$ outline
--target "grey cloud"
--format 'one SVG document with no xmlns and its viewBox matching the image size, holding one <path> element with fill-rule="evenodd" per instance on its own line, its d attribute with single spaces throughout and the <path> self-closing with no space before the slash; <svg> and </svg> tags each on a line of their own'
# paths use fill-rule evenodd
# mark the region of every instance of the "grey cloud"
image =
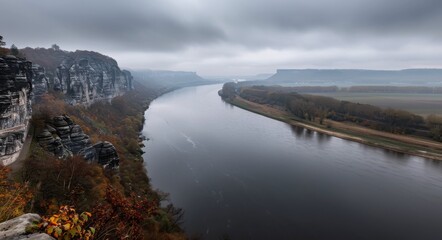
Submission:
<svg viewBox="0 0 442 240">
<path fill-rule="evenodd" d="M 98 50 L 121 59 L 129 67 L 144 62 L 156 68 L 187 70 L 198 70 L 209 73 L 228 64 L 234 64 L 223 69 L 237 70 L 241 72 L 259 71 L 280 66 L 285 67 L 313 66 L 332 67 L 358 64 L 376 67 L 376 61 L 383 62 L 383 68 L 437 65 L 442 51 L 439 47 L 439 40 L 442 35 L 442 1 L 436 0 L 243 0 L 131 0 L 124 1 L 109 0 L 12 0 L 3 2 L 0 11 L 0 32 L 8 43 L 14 43 L 20 47 L 29 46 L 48 46 L 57 42 L 62 48 Z M 436 50 L 428 53 L 427 49 L 432 47 Z"/>
<path fill-rule="evenodd" d="M 374 31 L 382 31 L 386 29 L 393 31 L 404 28 L 409 29 L 409 24 L 422 26 L 427 24 L 436 25 L 439 23 L 432 20 L 435 18 L 439 19 L 442 12 L 442 2 L 435 0 L 424 0 L 420 1 L 412 0 L 341 0 L 337 1 L 323 0 L 297 1 L 269 1 L 265 0 L 243 1 L 239 4 L 239 11 L 229 10 L 237 1 L 229 0 L 225 0 L 218 6 L 223 8 L 226 19 L 234 19 L 240 23 L 244 22 L 249 25 L 266 26 L 272 28 L 276 27 L 285 30 L 291 29 L 298 30 L 307 30 L 313 28 L 358 31 L 365 31 L 369 30 Z"/>
<path fill-rule="evenodd" d="M 133 1 L 135 4 L 129 4 L 125 1 L 109 1 L 105 0 L 91 1 L 56 1 L 43 0 L 39 1 L 9 1 L 0 11 L 3 19 L 17 19 L 13 21 L 0 21 L 0 29 L 8 29 L 5 35 L 11 35 L 21 39 L 30 37 L 40 39 L 62 39 L 61 43 L 66 42 L 81 42 L 101 44 L 122 49 L 162 51 L 172 51 L 196 44 L 206 44 L 223 38 L 223 32 L 208 22 L 195 19 L 183 19 L 178 12 L 166 5 L 161 1 L 154 0 L 148 1 Z M 18 9 L 12 13 L 8 9 Z"/>
</svg>

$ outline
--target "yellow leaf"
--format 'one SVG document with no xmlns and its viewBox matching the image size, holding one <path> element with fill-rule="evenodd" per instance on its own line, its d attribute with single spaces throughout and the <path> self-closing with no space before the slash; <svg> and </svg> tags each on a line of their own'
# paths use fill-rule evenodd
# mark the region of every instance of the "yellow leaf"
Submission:
<svg viewBox="0 0 442 240">
<path fill-rule="evenodd" d="M 71 228 L 71 224 L 70 223 L 68 223 L 64 225 L 63 224 L 64 230 L 69 230 Z"/>
</svg>

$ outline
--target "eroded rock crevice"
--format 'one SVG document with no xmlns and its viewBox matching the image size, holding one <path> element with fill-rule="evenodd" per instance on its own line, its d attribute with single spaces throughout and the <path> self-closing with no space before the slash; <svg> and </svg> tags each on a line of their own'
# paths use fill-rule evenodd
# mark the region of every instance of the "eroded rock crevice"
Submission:
<svg viewBox="0 0 442 240">
<path fill-rule="evenodd" d="M 102 141 L 92 144 L 89 136 L 83 132 L 82 128 L 78 125 L 67 115 L 53 117 L 52 121 L 47 122 L 46 126 L 42 132 L 37 137 L 39 144 L 45 149 L 56 155 L 57 157 L 65 159 L 74 155 L 82 155 L 87 161 L 101 164 L 102 165 L 107 168 L 118 168 L 119 164 L 119 158 L 116 150 L 112 143 L 106 141 Z"/>
</svg>

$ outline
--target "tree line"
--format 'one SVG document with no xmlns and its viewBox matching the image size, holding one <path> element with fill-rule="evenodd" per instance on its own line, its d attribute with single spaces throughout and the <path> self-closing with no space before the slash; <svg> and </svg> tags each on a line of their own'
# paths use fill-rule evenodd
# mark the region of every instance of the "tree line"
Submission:
<svg viewBox="0 0 442 240">
<path fill-rule="evenodd" d="M 376 86 L 352 86 L 348 87 L 328 86 L 292 86 L 282 87 L 278 85 L 266 85 L 266 89 L 270 90 L 282 92 L 312 93 L 334 93 L 338 92 L 363 93 L 402 93 L 425 94 L 442 94 L 442 87 L 416 86 L 384 86 L 380 85 Z M 256 82 L 242 82 L 240 83 L 236 83 L 237 87 L 248 87 L 253 86 L 257 87 L 259 85 L 252 85 L 255 84 L 260 84 Z"/>
<path fill-rule="evenodd" d="M 328 97 L 298 93 L 293 91 L 292 87 L 266 86 L 247 86 L 239 87 L 233 83 L 229 83 L 224 85 L 221 95 L 226 98 L 231 98 L 238 96 L 252 102 L 271 105 L 285 110 L 291 113 L 298 118 L 309 121 L 318 121 L 323 124 L 324 119 L 328 119 L 343 122 L 351 122 L 369 128 L 393 133 L 406 134 L 412 134 L 426 137 L 430 137 L 438 141 L 442 141 L 442 118 L 435 115 L 430 115 L 425 119 L 421 116 L 406 111 L 395 109 L 385 109 L 371 105 L 342 101 Z"/>
</svg>

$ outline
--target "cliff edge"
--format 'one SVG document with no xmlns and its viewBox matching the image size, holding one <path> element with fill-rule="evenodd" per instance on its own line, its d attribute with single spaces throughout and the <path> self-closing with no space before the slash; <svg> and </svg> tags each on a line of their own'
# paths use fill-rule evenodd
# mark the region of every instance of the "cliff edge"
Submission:
<svg viewBox="0 0 442 240">
<path fill-rule="evenodd" d="M 0 59 L 0 164 L 4 165 L 8 165 L 16 160 L 24 143 L 27 133 L 29 120 L 31 117 L 31 103 L 30 99 L 32 88 L 32 62 L 22 60 L 13 56 L 6 56 Z"/>
<path fill-rule="evenodd" d="M 26 48 L 19 51 L 26 56 L 26 58 L 34 63 L 33 68 L 35 75 L 34 85 L 37 98 L 49 90 L 61 91 L 65 95 L 67 101 L 72 104 L 90 104 L 97 100 L 108 100 L 113 98 L 133 89 L 133 77 L 129 71 L 120 69 L 117 62 L 113 59 L 109 57 L 96 52 L 78 50 L 74 52 L 59 50 L 40 48 Z"/>
</svg>

